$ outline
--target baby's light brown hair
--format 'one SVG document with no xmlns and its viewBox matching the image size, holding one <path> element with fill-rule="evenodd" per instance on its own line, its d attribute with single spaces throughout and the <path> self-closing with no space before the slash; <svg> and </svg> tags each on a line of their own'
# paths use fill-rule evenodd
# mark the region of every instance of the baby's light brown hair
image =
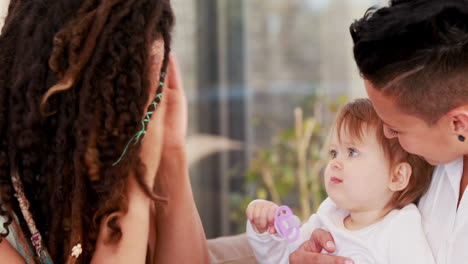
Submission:
<svg viewBox="0 0 468 264">
<path fill-rule="evenodd" d="M 342 107 L 335 121 L 334 128 L 337 132 L 338 140 L 341 141 L 341 134 L 344 130 L 354 139 L 358 142 L 363 142 L 363 136 L 367 129 L 376 129 L 377 142 L 380 144 L 389 163 L 391 171 L 397 164 L 404 162 L 408 162 L 412 168 L 412 174 L 406 188 L 396 193 L 390 203 L 396 208 L 400 209 L 412 202 L 415 202 L 426 192 L 430 185 L 433 171 L 433 166 L 428 163 L 421 157 L 407 152 L 400 146 L 397 138 L 390 139 L 385 137 L 383 129 L 383 122 L 378 116 L 370 100 L 368 99 L 357 99 Z"/>
</svg>

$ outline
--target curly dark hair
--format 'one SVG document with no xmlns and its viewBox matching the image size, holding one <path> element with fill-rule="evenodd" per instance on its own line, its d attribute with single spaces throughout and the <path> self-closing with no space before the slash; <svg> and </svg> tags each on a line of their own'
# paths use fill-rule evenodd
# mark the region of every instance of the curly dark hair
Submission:
<svg viewBox="0 0 468 264">
<path fill-rule="evenodd" d="M 401 109 L 410 114 L 416 115 L 424 120 L 429 124 L 433 124 L 449 111 L 468 102 L 468 76 L 466 72 L 468 68 L 468 0 L 392 0 L 388 7 L 376 8 L 370 8 L 362 18 L 354 22 L 350 27 L 350 31 L 354 44 L 354 56 L 361 74 L 379 90 L 395 98 Z"/>
<path fill-rule="evenodd" d="M 149 68 L 151 63 L 150 49 L 155 40 L 163 39 L 165 50 L 161 72 L 165 72 L 168 63 L 174 19 L 169 0 L 43 0 L 37 1 L 11 0 L 0 38 L 0 154 L 0 187 L 1 199 L 0 214 L 8 220 L 4 225 L 7 231 L 0 236 L 0 240 L 8 235 L 13 213 L 17 215 L 25 235 L 30 236 L 14 194 L 11 177 L 13 170 L 19 174 L 24 186 L 24 191 L 31 204 L 30 210 L 54 261 L 58 263 L 65 263 L 72 247 L 79 242 L 83 245 L 82 263 L 89 263 L 94 250 L 101 220 L 105 220 L 115 234 L 109 242 L 120 240 L 121 235 L 115 212 L 126 212 L 127 203 L 125 184 L 131 172 L 135 173 L 139 185 L 153 200 L 164 200 L 152 192 L 143 179 L 145 168 L 138 155 L 140 144 L 130 148 L 125 157 L 117 166 L 112 165 L 120 156 L 126 144 L 140 128 L 150 94 Z"/>
</svg>

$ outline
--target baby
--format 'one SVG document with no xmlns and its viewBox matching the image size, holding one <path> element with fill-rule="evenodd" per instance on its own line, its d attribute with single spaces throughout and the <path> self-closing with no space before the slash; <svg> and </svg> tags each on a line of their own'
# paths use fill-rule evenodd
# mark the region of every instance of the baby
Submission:
<svg viewBox="0 0 468 264">
<path fill-rule="evenodd" d="M 309 239 L 314 229 L 319 228 L 326 230 L 332 234 L 336 247 L 335 255 L 351 258 L 357 264 L 428 264 L 435 263 L 421 223 L 420 213 L 414 204 L 426 191 L 430 184 L 433 167 L 419 157 L 408 153 L 400 147 L 397 139 L 387 139 L 383 133 L 382 124 L 369 99 L 358 99 L 343 107 L 334 123 L 329 152 L 329 161 L 325 171 L 325 185 L 328 197 L 320 206 L 316 214 L 312 215 L 300 228 L 299 238 L 294 243 L 289 243 L 278 234 L 274 226 L 275 213 L 278 206 L 272 202 L 263 200 L 256 200 L 250 203 L 247 209 L 247 237 L 260 263 L 288 263 L 290 254 L 296 250 L 302 243 Z"/>
</svg>

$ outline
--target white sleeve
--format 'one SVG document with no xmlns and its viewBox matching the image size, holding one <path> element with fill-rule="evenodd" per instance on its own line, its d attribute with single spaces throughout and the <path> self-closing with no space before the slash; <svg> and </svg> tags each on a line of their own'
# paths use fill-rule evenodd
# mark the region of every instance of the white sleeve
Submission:
<svg viewBox="0 0 468 264">
<path fill-rule="evenodd" d="M 257 233 L 254 228 L 248 219 L 246 232 L 248 240 L 252 248 L 258 262 L 261 264 L 273 263 L 284 264 L 288 263 L 289 255 L 288 246 L 288 242 L 284 240 L 277 240 L 272 237 L 275 236 L 280 237 L 276 234 L 272 235 L 267 232 L 261 233 Z"/>
<path fill-rule="evenodd" d="M 10 245 L 18 251 L 19 247 L 19 243 L 17 240 L 18 235 L 17 234 L 15 230 L 13 229 L 13 225 L 9 225 L 8 227 L 9 231 L 9 235 L 6 238 L 6 239 L 10 244 Z M 0 216 L 0 232 L 4 234 L 6 233 L 6 229 L 5 229 L 4 225 L 7 221 L 7 218 L 3 216 Z M 16 216 L 12 215 L 13 218 Z M 15 219 L 11 220 L 14 221 L 15 221 Z"/>
<path fill-rule="evenodd" d="M 389 264 L 435 264 L 431 249 L 422 227 L 421 216 L 419 211 L 413 203 L 400 210 L 391 227 L 392 229 L 390 241 Z"/>
<path fill-rule="evenodd" d="M 246 232 L 248 240 L 259 263 L 262 264 L 266 263 L 285 264 L 289 263 L 289 255 L 302 245 L 302 243 L 309 239 L 314 229 L 315 224 L 314 223 L 315 216 L 313 214 L 310 219 L 301 226 L 299 238 L 294 243 L 289 243 L 281 238 L 278 234 L 269 234 L 268 231 L 261 233 L 257 233 L 254 226 L 247 220 L 247 225 Z"/>
</svg>

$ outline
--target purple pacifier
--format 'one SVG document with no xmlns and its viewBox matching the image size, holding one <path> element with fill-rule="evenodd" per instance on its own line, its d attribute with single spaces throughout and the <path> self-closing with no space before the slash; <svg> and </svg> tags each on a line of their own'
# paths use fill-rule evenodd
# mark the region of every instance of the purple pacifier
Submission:
<svg viewBox="0 0 468 264">
<path fill-rule="evenodd" d="M 278 233 L 287 241 L 291 243 L 297 240 L 299 236 L 300 227 L 301 223 L 298 217 L 293 214 L 291 210 L 288 206 L 283 205 L 278 207 L 275 213 L 275 227 Z"/>
</svg>

